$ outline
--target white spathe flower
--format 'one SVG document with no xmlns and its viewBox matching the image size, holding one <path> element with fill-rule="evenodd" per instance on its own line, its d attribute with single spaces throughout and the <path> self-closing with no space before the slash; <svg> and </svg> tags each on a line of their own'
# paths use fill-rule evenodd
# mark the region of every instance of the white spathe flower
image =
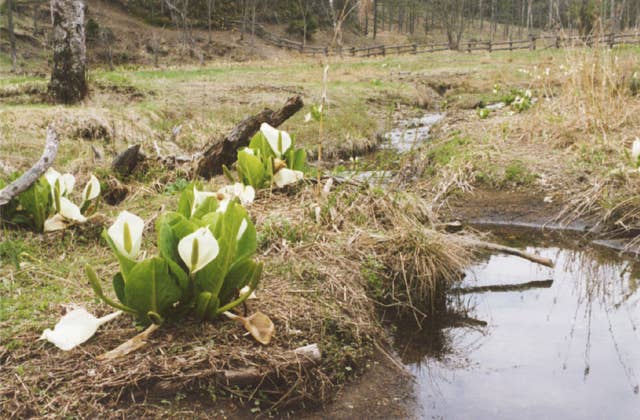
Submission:
<svg viewBox="0 0 640 420">
<path fill-rule="evenodd" d="M 631 156 L 633 160 L 637 162 L 639 157 L 640 157 L 640 138 L 636 138 L 633 143 L 632 146 Z"/>
<path fill-rule="evenodd" d="M 92 174 L 83 191 L 83 201 L 86 202 L 94 199 L 98 197 L 100 193 L 101 189 L 100 184 L 97 178 Z"/>
<path fill-rule="evenodd" d="M 279 130 L 273 127 L 266 123 L 262 123 L 260 130 L 267 140 L 271 148 L 277 157 L 281 157 L 292 145 L 292 141 L 290 136 L 287 132 Z"/>
<path fill-rule="evenodd" d="M 101 325 L 115 318 L 121 314 L 120 310 L 101 318 L 97 318 L 86 310 L 85 308 L 79 307 L 68 312 L 58 321 L 53 330 L 46 328 L 39 339 L 45 339 L 64 351 L 68 351 L 90 339 Z"/>
<path fill-rule="evenodd" d="M 43 232 L 50 232 L 62 230 L 67 229 L 68 223 L 64 217 L 58 213 L 48 219 L 44 221 Z"/>
<path fill-rule="evenodd" d="M 219 247 L 215 238 L 208 227 L 203 227 L 188 235 L 181 239 L 178 245 L 178 252 L 181 258 L 188 267 L 191 274 L 193 274 L 204 267 L 216 258 L 219 252 Z"/>
<path fill-rule="evenodd" d="M 237 237 L 237 241 L 239 241 L 242 237 L 246 231 L 248 227 L 248 223 L 246 219 L 247 218 L 243 219 L 240 226 L 238 230 Z"/>
<path fill-rule="evenodd" d="M 255 189 L 249 185 L 245 186 L 244 184 L 240 183 L 234 183 L 236 184 L 224 186 L 218 190 L 218 194 L 221 194 L 225 196 L 225 198 L 232 198 L 237 197 L 240 201 L 243 206 L 247 206 L 253 202 L 255 198 Z"/>
<path fill-rule="evenodd" d="M 194 198 L 191 210 L 191 215 L 193 215 L 199 206 L 203 204 L 206 200 L 207 198 L 211 197 L 215 197 L 217 194 L 213 192 L 203 191 L 198 191 L 196 187 L 194 186 L 193 192 L 194 194 Z"/>
<path fill-rule="evenodd" d="M 242 296 L 248 293 L 252 289 L 248 286 L 245 286 L 239 290 L 239 295 Z M 247 299 L 257 299 L 257 297 L 255 294 L 255 290 L 253 290 Z"/>
<path fill-rule="evenodd" d="M 224 198 L 224 199 L 219 201 L 218 204 L 218 208 L 217 206 L 216 212 L 223 213 L 225 213 L 231 200 L 230 198 Z"/>
<path fill-rule="evenodd" d="M 303 172 L 286 168 L 283 168 L 275 174 L 273 178 L 278 188 L 281 188 L 287 185 L 293 184 L 303 179 L 304 175 Z"/>
<path fill-rule="evenodd" d="M 106 231 L 120 253 L 125 255 L 134 261 L 140 252 L 142 235 L 144 228 L 144 221 L 139 217 L 127 211 L 123 211 L 119 215 L 116 222 Z"/>
<path fill-rule="evenodd" d="M 81 213 L 80 208 L 65 197 L 60 197 L 60 205 L 59 214 L 65 218 L 65 219 L 80 223 L 84 223 L 87 219 Z"/>
<path fill-rule="evenodd" d="M 66 173 L 62 175 L 57 171 L 51 168 L 49 168 L 44 175 L 53 192 L 58 181 L 59 183 L 60 187 L 60 195 L 66 195 L 72 192 L 75 185 L 75 178 L 71 173 Z"/>
</svg>

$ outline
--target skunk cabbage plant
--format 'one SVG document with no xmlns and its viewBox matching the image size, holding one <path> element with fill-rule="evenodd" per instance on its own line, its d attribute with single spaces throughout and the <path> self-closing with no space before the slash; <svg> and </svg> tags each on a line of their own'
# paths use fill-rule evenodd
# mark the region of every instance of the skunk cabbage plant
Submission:
<svg viewBox="0 0 640 420">
<path fill-rule="evenodd" d="M 135 316 L 141 324 L 161 324 L 166 320 L 179 320 L 191 315 L 202 320 L 210 320 L 240 304 L 252 294 L 256 287 L 262 271 L 262 265 L 254 259 L 257 245 L 255 228 L 241 202 L 242 198 L 249 200 L 251 193 L 244 188 L 236 188 L 238 194 L 200 191 L 196 184 L 191 184 L 183 191 L 176 211 L 162 213 L 156 221 L 157 245 L 159 255 L 143 259 L 139 258 L 144 228 L 143 220 L 129 212 L 122 212 L 116 221 L 103 235 L 118 260 L 120 270 L 113 277 L 112 282 L 117 301 L 106 296 L 94 270 L 88 265 L 86 271 L 95 293 L 107 304 Z"/>
<path fill-rule="evenodd" d="M 1 209 L 0 215 L 4 220 L 17 225 L 29 226 L 39 232 L 46 232 L 60 230 L 72 224 L 85 223 L 89 214 L 95 213 L 100 195 L 100 184 L 95 176 L 91 175 L 90 179 L 83 191 L 81 206 L 75 205 L 70 196 L 73 191 L 76 181 L 74 175 L 67 173 L 61 174 L 50 167 L 36 182 Z"/>
<path fill-rule="evenodd" d="M 245 185 L 249 185 L 256 189 L 267 188 L 273 185 L 279 188 L 295 183 L 303 179 L 306 166 L 306 152 L 302 149 L 295 149 L 294 140 L 289 134 L 263 123 L 260 130 L 252 139 L 249 146 L 238 151 L 236 167 L 240 181 Z M 230 179 L 235 179 L 225 167 L 225 172 Z"/>
</svg>

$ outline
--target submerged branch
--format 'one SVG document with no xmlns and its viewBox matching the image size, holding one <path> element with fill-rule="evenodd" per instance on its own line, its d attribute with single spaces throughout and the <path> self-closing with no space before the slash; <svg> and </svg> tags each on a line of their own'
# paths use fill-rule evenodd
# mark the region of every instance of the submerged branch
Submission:
<svg viewBox="0 0 640 420">
<path fill-rule="evenodd" d="M 535 263 L 543 265 L 552 268 L 554 267 L 554 262 L 550 259 L 541 256 L 536 254 L 530 253 L 514 248 L 506 246 L 474 239 L 465 239 L 465 242 L 470 246 L 489 250 L 516 256 L 526 259 Z"/>
<path fill-rule="evenodd" d="M 553 285 L 553 280 L 538 280 L 524 283 L 512 284 L 502 284 L 468 287 L 452 288 L 449 292 L 456 294 L 466 294 L 490 292 L 502 292 L 521 291 L 538 288 L 549 288 Z"/>
</svg>

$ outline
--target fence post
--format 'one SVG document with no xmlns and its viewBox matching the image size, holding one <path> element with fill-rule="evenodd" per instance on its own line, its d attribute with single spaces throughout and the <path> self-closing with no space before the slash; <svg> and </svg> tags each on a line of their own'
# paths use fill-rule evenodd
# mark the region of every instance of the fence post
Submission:
<svg viewBox="0 0 640 420">
<path fill-rule="evenodd" d="M 355 56 L 355 47 L 351 47 L 350 50 L 350 52 L 351 56 Z"/>
<path fill-rule="evenodd" d="M 536 49 L 536 36 L 532 34 L 530 34 L 530 49 L 531 51 L 535 51 Z"/>
<path fill-rule="evenodd" d="M 467 45 L 467 52 L 470 53 L 471 53 L 471 42 L 468 42 Z"/>
<path fill-rule="evenodd" d="M 609 36 L 609 46 L 610 48 L 614 48 L 615 44 L 615 33 L 610 33 Z"/>
<path fill-rule="evenodd" d="M 386 56 L 386 49 L 384 45 L 383 45 L 379 48 L 381 48 L 381 54 L 384 56 Z"/>
<path fill-rule="evenodd" d="M 513 42 L 511 38 L 509 41 L 509 51 L 512 51 L 513 49 Z"/>
<path fill-rule="evenodd" d="M 555 45 L 558 50 L 560 47 L 560 36 L 558 35 L 556 35 L 556 40 Z"/>
<path fill-rule="evenodd" d="M 417 54 L 417 44 L 413 43 L 415 44 L 412 44 L 412 54 L 415 54 L 413 55 Z"/>
<path fill-rule="evenodd" d="M 490 54 L 492 51 L 492 41 L 490 41 L 492 40 L 488 41 L 488 50 Z"/>
<path fill-rule="evenodd" d="M 328 47 L 325 46 L 324 49 L 324 55 L 327 56 L 328 56 Z"/>
</svg>

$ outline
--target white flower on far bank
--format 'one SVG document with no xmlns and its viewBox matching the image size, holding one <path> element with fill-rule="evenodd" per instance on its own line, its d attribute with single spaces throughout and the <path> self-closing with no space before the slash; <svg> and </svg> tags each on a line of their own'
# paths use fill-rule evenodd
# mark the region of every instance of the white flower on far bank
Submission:
<svg viewBox="0 0 640 420">
<path fill-rule="evenodd" d="M 53 330 L 46 328 L 39 339 L 45 339 L 64 351 L 68 351 L 90 339 L 101 325 L 115 318 L 121 314 L 120 310 L 98 319 L 84 308 L 80 307 L 67 312 L 58 322 L 55 326 Z"/>
<path fill-rule="evenodd" d="M 65 197 L 60 197 L 60 205 L 59 214 L 68 220 L 80 223 L 84 223 L 87 219 L 81 213 L 80 208 Z"/>
<path fill-rule="evenodd" d="M 203 227 L 188 235 L 181 239 L 178 245 L 178 252 L 181 258 L 188 268 L 191 274 L 193 274 L 201 269 L 216 258 L 219 252 L 219 247 L 215 238 L 208 227 Z"/>
<path fill-rule="evenodd" d="M 108 235 L 114 243 L 119 252 L 132 260 L 136 259 L 140 251 L 142 235 L 144 228 L 144 221 L 138 216 L 127 211 L 121 212 L 116 221 L 107 231 Z"/>
<path fill-rule="evenodd" d="M 281 157 L 292 145 L 292 141 L 290 136 L 287 132 L 279 130 L 266 123 L 262 123 L 260 130 L 267 140 L 270 146 L 274 153 L 277 157 Z"/>
<path fill-rule="evenodd" d="M 638 162 L 638 158 L 640 157 L 640 138 L 636 138 L 633 143 L 632 145 L 631 156 L 634 161 L 634 162 Z"/>
<path fill-rule="evenodd" d="M 203 191 L 198 191 L 196 187 L 194 186 L 193 192 L 194 194 L 194 198 L 191 210 L 191 215 L 193 215 L 199 206 L 203 204 L 206 200 L 207 198 L 212 197 L 216 197 L 217 194 L 213 192 Z"/>
<path fill-rule="evenodd" d="M 218 194 L 221 194 L 225 197 L 222 199 L 231 198 L 238 198 L 243 206 L 246 206 L 254 202 L 255 196 L 255 189 L 250 185 L 245 186 L 244 184 L 240 183 L 235 183 L 232 185 L 228 185 L 223 187 L 218 190 Z"/>
<path fill-rule="evenodd" d="M 91 201 L 99 196 L 101 189 L 100 184 L 97 178 L 92 174 L 83 191 L 83 202 Z"/>
<path fill-rule="evenodd" d="M 65 196 L 72 192 L 75 184 L 75 178 L 71 173 L 66 173 L 62 175 L 57 171 L 52 168 L 48 168 L 44 175 L 44 176 L 50 186 L 52 195 L 54 199 L 53 202 L 54 209 L 58 212 L 57 205 L 57 200 L 58 196 L 60 197 Z M 60 195 L 56 194 L 57 189 Z"/>
<path fill-rule="evenodd" d="M 283 168 L 274 175 L 273 179 L 279 189 L 287 185 L 293 184 L 303 179 L 304 175 L 303 172 L 286 168 Z"/>
</svg>

